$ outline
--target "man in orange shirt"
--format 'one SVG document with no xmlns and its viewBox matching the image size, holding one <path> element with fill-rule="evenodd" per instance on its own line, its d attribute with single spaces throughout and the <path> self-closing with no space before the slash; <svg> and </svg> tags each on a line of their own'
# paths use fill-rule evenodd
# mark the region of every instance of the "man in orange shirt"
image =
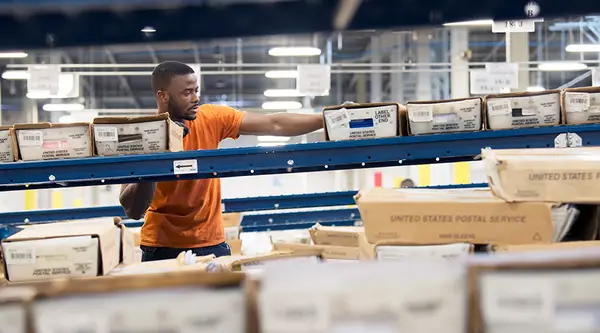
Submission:
<svg viewBox="0 0 600 333">
<path fill-rule="evenodd" d="M 192 250 L 198 256 L 213 254 L 219 256 L 230 254 L 229 246 L 225 243 L 225 239 L 221 208 L 221 193 L 220 180 L 216 178 L 208 179 L 176 181 L 155 183 L 149 182 L 122 185 L 120 196 L 120 202 L 129 218 L 136 219 L 145 218 L 141 233 L 142 261 L 148 261 L 176 258 L 182 251 Z M 323 127 L 322 117 L 318 114 L 306 115 L 285 113 L 261 114 L 239 111 L 226 106 L 205 104 L 198 106 L 199 98 L 199 88 L 197 78 L 192 68 L 182 63 L 170 61 L 159 64 L 152 73 L 152 88 L 156 97 L 159 113 L 168 112 L 172 120 L 184 127 L 184 150 L 217 149 L 221 141 L 227 138 L 237 139 L 241 134 L 248 135 L 296 136 L 312 132 Z"/>
</svg>

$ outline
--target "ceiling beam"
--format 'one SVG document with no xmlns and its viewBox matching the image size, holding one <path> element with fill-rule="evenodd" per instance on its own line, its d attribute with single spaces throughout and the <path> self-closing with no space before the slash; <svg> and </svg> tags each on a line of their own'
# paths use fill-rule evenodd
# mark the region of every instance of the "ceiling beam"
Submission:
<svg viewBox="0 0 600 333">
<path fill-rule="evenodd" d="M 141 104 L 139 100 L 134 93 L 130 85 L 128 80 L 125 76 L 121 75 L 118 78 L 122 86 L 131 97 L 133 103 L 136 108 L 141 108 Z M 107 57 L 112 64 L 117 64 L 117 62 L 113 54 L 109 49 L 105 48 L 105 53 Z"/>
</svg>

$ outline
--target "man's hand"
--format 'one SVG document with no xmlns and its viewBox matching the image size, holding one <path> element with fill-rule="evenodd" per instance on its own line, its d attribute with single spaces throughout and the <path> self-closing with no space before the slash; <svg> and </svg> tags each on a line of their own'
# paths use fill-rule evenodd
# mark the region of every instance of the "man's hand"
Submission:
<svg viewBox="0 0 600 333">
<path fill-rule="evenodd" d="M 138 220 L 142 218 L 149 207 L 152 201 L 156 188 L 156 183 L 152 182 L 142 182 L 144 183 L 128 184 L 122 185 L 119 200 L 127 216 L 131 219 Z"/>
</svg>

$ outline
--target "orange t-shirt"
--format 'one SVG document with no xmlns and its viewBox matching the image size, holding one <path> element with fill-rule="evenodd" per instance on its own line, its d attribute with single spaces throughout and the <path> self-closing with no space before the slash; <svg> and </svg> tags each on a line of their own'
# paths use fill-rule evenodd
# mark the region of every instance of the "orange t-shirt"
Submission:
<svg viewBox="0 0 600 333">
<path fill-rule="evenodd" d="M 191 248 L 211 246 L 219 244 L 225 241 L 224 231 L 221 208 L 221 187 L 219 178 L 175 181 L 157 183 L 157 188 L 151 204 L 145 215 L 145 220 L 141 232 L 141 245 L 157 247 L 186 248 Z M 196 120 L 185 122 L 190 131 L 183 140 L 185 151 L 196 150 L 217 149 L 221 141 L 227 138 L 238 139 L 240 126 L 245 113 L 226 106 L 205 104 L 198 108 Z"/>
</svg>

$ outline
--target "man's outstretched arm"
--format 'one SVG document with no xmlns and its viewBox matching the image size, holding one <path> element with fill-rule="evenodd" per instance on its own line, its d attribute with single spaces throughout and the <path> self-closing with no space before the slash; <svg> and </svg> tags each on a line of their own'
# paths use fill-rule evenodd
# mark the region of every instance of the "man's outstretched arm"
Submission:
<svg viewBox="0 0 600 333">
<path fill-rule="evenodd" d="M 283 113 L 265 114 L 246 112 L 246 113 L 241 123 L 239 133 L 245 135 L 261 135 L 284 136 L 294 136 L 306 134 L 323 128 L 323 118 L 321 114 L 305 114 Z"/>
<path fill-rule="evenodd" d="M 119 200 L 127 216 L 131 219 L 138 220 L 142 218 L 149 207 L 152 201 L 156 188 L 156 183 L 152 182 L 142 182 L 144 183 L 127 184 L 123 184 L 121 188 Z"/>
</svg>

